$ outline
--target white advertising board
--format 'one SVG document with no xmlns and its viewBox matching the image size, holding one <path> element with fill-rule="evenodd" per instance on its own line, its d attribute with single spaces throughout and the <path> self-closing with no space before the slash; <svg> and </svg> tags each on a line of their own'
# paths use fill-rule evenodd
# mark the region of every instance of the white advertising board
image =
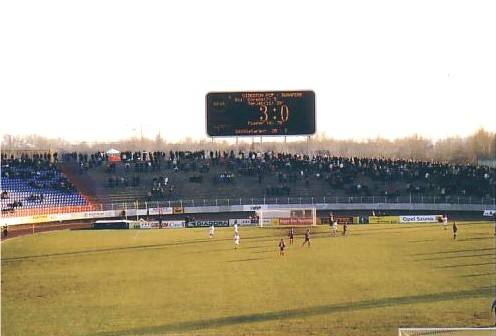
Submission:
<svg viewBox="0 0 496 336">
<path fill-rule="evenodd" d="M 490 217 L 495 215 L 496 214 L 496 210 L 484 210 L 483 215 L 483 216 Z"/>
<path fill-rule="evenodd" d="M 158 207 L 154 208 L 150 208 L 148 209 L 149 213 L 149 215 L 157 215 L 172 214 L 173 210 L 173 208 L 171 207 Z"/>
<path fill-rule="evenodd" d="M 261 205 L 243 205 L 243 211 L 255 211 L 267 209 L 268 207 L 268 206 L 263 204 Z"/>
<path fill-rule="evenodd" d="M 398 222 L 403 223 L 433 223 L 438 222 L 439 215 L 413 215 L 408 216 L 399 216 L 400 221 Z"/>
<path fill-rule="evenodd" d="M 240 226 L 244 226 L 257 225 L 257 221 L 253 222 L 251 221 L 253 220 L 244 218 L 245 219 L 229 219 L 229 226 L 233 226 L 236 224 Z"/>
<path fill-rule="evenodd" d="M 120 211 L 118 210 L 107 210 L 103 211 L 97 211 L 85 212 L 83 217 L 81 218 L 100 218 L 117 217 L 120 215 Z"/>
<path fill-rule="evenodd" d="M 128 209 L 126 210 L 126 214 L 128 217 L 137 216 L 146 216 L 147 214 L 147 210 L 145 209 Z"/>
<path fill-rule="evenodd" d="M 185 221 L 183 220 L 172 220 L 168 221 L 163 221 L 162 224 L 164 228 L 184 228 L 185 226 Z"/>
</svg>

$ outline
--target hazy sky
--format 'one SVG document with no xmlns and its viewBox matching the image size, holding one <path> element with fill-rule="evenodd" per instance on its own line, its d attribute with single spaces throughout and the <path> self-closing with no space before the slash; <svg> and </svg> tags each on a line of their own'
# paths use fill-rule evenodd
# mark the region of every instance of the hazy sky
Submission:
<svg viewBox="0 0 496 336">
<path fill-rule="evenodd" d="M 30 1 L 14 0 L 0 2 L 0 132 L 12 134 L 36 133 L 52 137 L 64 137 L 70 140 L 108 140 L 135 135 L 142 125 L 145 136 L 154 137 L 159 130 L 163 137 L 172 140 L 188 136 L 194 138 L 205 137 L 205 94 L 210 91 L 310 89 L 317 93 L 317 131 L 338 138 L 399 137 L 416 133 L 433 138 L 470 134 L 481 126 L 496 132 L 496 1 L 267 1 L 67 1 Z"/>
</svg>

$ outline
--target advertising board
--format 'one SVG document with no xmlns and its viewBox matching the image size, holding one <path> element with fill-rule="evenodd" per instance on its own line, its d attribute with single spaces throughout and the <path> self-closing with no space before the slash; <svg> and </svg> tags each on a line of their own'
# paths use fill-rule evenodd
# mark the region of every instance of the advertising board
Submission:
<svg viewBox="0 0 496 336">
<path fill-rule="evenodd" d="M 496 214 L 496 210 L 484 210 L 483 215 L 483 216 L 490 217 L 495 216 Z"/>
<path fill-rule="evenodd" d="M 399 216 L 369 216 L 369 224 L 395 224 L 399 223 Z"/>
<path fill-rule="evenodd" d="M 148 211 L 149 215 L 159 215 L 172 214 L 173 212 L 173 211 L 172 207 L 157 207 L 155 208 L 149 208 Z"/>
<path fill-rule="evenodd" d="M 185 221 L 183 220 L 170 220 L 168 221 L 163 221 L 162 223 L 162 227 L 165 228 L 184 228 L 185 226 Z"/>
<path fill-rule="evenodd" d="M 227 220 L 198 220 L 196 221 L 191 221 L 186 223 L 186 227 L 190 228 L 201 227 L 209 227 L 213 225 L 215 227 L 228 227 L 229 225 L 229 221 Z"/>
<path fill-rule="evenodd" d="M 292 225 L 296 226 L 303 225 L 312 225 L 313 223 L 313 218 L 305 218 L 292 217 L 288 218 L 279 218 L 279 225 Z"/>
<path fill-rule="evenodd" d="M 335 219 L 337 223 L 341 225 L 344 224 L 353 224 L 353 217 L 351 216 L 336 216 Z"/>
<path fill-rule="evenodd" d="M 184 207 L 173 207 L 172 209 L 172 213 L 175 214 L 183 214 L 184 212 Z"/>
<path fill-rule="evenodd" d="M 441 217 L 442 219 L 442 216 L 438 215 L 410 215 L 408 216 L 399 216 L 399 222 L 402 223 L 435 223 L 439 222 L 439 218 Z"/>
<path fill-rule="evenodd" d="M 242 219 L 229 219 L 229 226 L 233 226 L 236 224 L 240 226 L 246 226 L 257 225 L 257 221 L 252 221 L 251 219 L 247 219 L 246 218 Z"/>
<path fill-rule="evenodd" d="M 268 208 L 267 205 L 262 204 L 260 205 L 243 205 L 243 211 L 253 211 L 264 210 Z"/>
</svg>

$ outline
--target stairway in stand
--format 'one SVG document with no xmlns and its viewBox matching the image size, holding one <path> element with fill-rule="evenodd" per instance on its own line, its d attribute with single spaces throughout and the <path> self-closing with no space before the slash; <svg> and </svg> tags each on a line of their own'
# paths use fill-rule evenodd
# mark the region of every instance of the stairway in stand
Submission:
<svg viewBox="0 0 496 336">
<path fill-rule="evenodd" d="M 77 162 L 63 162 L 58 164 L 58 168 L 65 174 L 71 183 L 75 186 L 77 190 L 87 198 L 90 203 L 98 208 L 98 204 L 102 204 L 102 200 L 105 196 L 105 192 L 92 177 L 84 173 L 80 175 L 79 168 Z"/>
</svg>

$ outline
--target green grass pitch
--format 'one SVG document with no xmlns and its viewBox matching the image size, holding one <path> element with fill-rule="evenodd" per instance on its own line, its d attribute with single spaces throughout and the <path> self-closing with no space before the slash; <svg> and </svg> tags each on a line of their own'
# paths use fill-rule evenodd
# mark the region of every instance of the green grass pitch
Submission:
<svg viewBox="0 0 496 336">
<path fill-rule="evenodd" d="M 301 229 L 284 257 L 279 256 L 277 243 L 287 230 L 250 227 L 240 227 L 241 244 L 238 250 L 233 249 L 233 228 L 218 228 L 213 240 L 208 239 L 207 229 L 95 231 L 62 231 L 15 238 L 2 243 L 1 335 L 93 335 L 97 336 L 132 335 L 397 335 L 397 327 L 450 327 L 489 326 L 494 323 L 490 314 L 496 278 L 494 225 L 486 223 L 464 223 L 459 225 L 458 241 L 453 241 L 451 229 L 445 230 L 439 225 L 368 225 L 352 226 L 349 237 L 330 237 L 327 226 L 312 228 L 312 247 L 302 247 Z"/>
</svg>

